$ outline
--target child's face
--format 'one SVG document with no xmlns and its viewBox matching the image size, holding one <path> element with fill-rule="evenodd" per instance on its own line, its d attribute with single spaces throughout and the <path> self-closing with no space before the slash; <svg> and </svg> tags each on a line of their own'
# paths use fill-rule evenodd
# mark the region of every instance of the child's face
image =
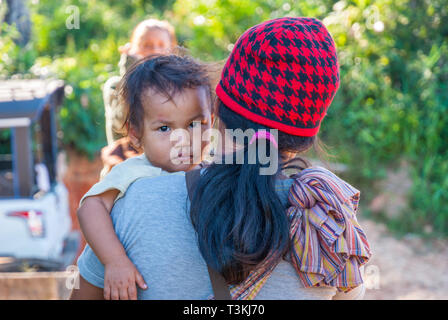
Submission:
<svg viewBox="0 0 448 320">
<path fill-rule="evenodd" d="M 168 100 L 164 95 L 155 92 L 151 89 L 146 90 L 142 96 L 142 101 L 145 113 L 144 120 L 143 134 L 140 140 L 140 144 L 143 148 L 146 156 L 153 165 L 169 172 L 182 171 L 187 171 L 192 169 L 201 162 L 202 154 L 209 142 L 203 140 L 199 137 L 200 141 L 196 140 L 193 144 L 193 127 L 200 128 L 201 136 L 204 131 L 211 128 L 212 122 L 209 99 L 205 88 L 201 87 L 193 89 L 185 89 L 181 92 L 173 96 L 173 100 Z M 176 133 L 184 133 L 180 135 L 172 135 L 178 138 L 174 141 L 170 141 L 171 133 L 177 129 L 183 129 L 188 131 L 189 136 L 185 134 L 187 131 L 177 130 Z M 178 164 L 174 162 L 185 162 Z"/>
<path fill-rule="evenodd" d="M 152 54 L 158 54 L 167 53 L 171 46 L 171 41 L 169 33 L 165 30 L 157 28 L 143 28 L 137 32 L 137 33 L 131 44 L 130 54 L 135 56 L 139 58 L 143 58 Z"/>
</svg>

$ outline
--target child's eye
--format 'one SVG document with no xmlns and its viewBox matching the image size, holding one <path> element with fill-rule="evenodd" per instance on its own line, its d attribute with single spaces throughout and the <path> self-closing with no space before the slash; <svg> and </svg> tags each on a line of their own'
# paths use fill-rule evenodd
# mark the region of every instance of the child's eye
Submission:
<svg viewBox="0 0 448 320">
<path fill-rule="evenodd" d="M 166 132 L 169 131 L 169 127 L 167 126 L 163 126 L 158 129 L 158 130 L 162 132 Z"/>
</svg>

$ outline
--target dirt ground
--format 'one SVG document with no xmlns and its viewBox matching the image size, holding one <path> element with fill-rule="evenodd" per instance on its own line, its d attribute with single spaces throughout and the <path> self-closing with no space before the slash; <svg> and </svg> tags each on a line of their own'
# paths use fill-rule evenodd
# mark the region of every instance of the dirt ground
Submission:
<svg viewBox="0 0 448 320">
<path fill-rule="evenodd" d="M 374 255 L 366 266 L 365 273 L 366 292 L 364 300 L 401 300 L 414 299 L 418 300 L 431 299 L 448 299 L 448 240 L 424 241 L 416 236 L 410 236 L 398 239 L 390 234 L 384 225 L 360 217 L 359 221 L 366 233 Z"/>
</svg>

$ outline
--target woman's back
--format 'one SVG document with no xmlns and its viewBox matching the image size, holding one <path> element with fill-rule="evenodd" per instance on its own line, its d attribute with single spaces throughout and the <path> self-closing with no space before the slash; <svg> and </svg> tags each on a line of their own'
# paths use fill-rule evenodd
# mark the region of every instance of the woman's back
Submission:
<svg viewBox="0 0 448 320">
<path fill-rule="evenodd" d="M 199 251 L 197 244 L 196 234 L 191 224 L 188 212 L 189 204 L 184 173 L 177 173 L 172 175 L 140 179 L 130 186 L 124 198 L 117 201 L 111 213 L 115 229 L 120 240 L 123 244 L 129 257 L 137 267 L 147 282 L 149 288 L 144 291 L 139 289 L 138 295 L 139 299 L 208 299 L 213 293 L 206 265 Z M 293 266 L 289 262 L 281 261 L 255 299 L 331 299 L 336 293 L 336 288 L 304 288 Z M 99 287 L 103 287 L 104 268 L 91 250 L 87 248 L 78 261 L 81 276 L 94 285 Z M 287 196 L 292 179 L 277 180 L 276 187 L 282 202 L 286 207 L 288 201 Z"/>
</svg>

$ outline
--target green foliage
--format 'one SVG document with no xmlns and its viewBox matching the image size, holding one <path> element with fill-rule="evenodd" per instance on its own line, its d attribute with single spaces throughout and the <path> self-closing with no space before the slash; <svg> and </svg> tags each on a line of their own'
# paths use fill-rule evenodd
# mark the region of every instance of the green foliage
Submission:
<svg viewBox="0 0 448 320">
<path fill-rule="evenodd" d="M 447 1 L 375 1 L 378 22 L 384 22 L 384 31 L 379 32 L 381 26 L 369 28 L 365 21 L 367 7 L 356 3 L 346 6 L 339 11 L 339 17 L 343 17 L 351 27 L 347 30 L 333 30 L 340 51 L 342 80 L 341 89 L 332 105 L 323 133 L 329 143 L 348 149 L 347 161 L 350 165 L 352 174 L 356 174 L 367 190 L 372 181 L 383 176 L 387 166 L 396 166 L 404 157 L 410 164 L 413 187 L 409 194 L 410 208 L 391 223 L 399 230 L 421 232 L 424 226 L 431 225 L 436 234 L 448 234 L 448 173 L 447 169 L 448 149 L 448 92 L 447 88 L 448 66 L 448 27 L 442 23 L 448 16 Z M 344 114 L 342 128 L 340 114 Z"/>
<path fill-rule="evenodd" d="M 317 16 L 322 14 L 326 10 L 325 1 L 294 1 L 272 0 L 268 1 L 256 0 L 223 0 L 219 1 L 203 0 L 177 0 L 173 7 L 172 17 L 171 21 L 175 24 L 180 39 L 184 40 L 185 45 L 191 49 L 192 54 L 205 60 L 218 60 L 225 59 L 231 51 L 232 46 L 243 32 L 252 26 L 265 20 L 289 15 L 294 16 L 301 11 L 305 12 L 307 16 Z"/>
<path fill-rule="evenodd" d="M 19 48 L 13 43 L 15 28 L 2 25 L 0 43 L 0 76 L 26 72 L 36 75 L 53 74 L 66 81 L 69 86 L 64 105 L 60 113 L 64 143 L 92 157 L 105 143 L 104 130 L 104 113 L 101 92 L 102 85 L 111 76 L 117 74 L 118 47 L 128 41 L 129 35 L 138 21 L 150 17 L 163 17 L 174 24 L 180 43 L 189 48 L 193 55 L 207 61 L 223 60 L 227 57 L 239 36 L 248 28 L 265 20 L 285 16 L 313 16 L 323 21 L 332 34 L 337 45 L 341 71 L 341 85 L 321 129 L 321 137 L 350 169 L 350 181 L 363 191 L 363 204 L 368 203 L 378 191 L 372 188 L 373 182 L 384 177 L 388 168 L 395 167 L 404 159 L 410 164 L 413 185 L 409 197 L 409 210 L 394 220 L 389 220 L 390 225 L 404 232 L 420 232 L 425 225 L 432 225 L 434 232 L 447 235 L 448 231 L 448 60 L 448 6 L 448 0 L 421 1 L 417 0 L 360 0 L 342 1 L 320 0 L 298 1 L 274 0 L 182 0 L 172 1 L 64 0 L 58 1 L 40 0 L 37 5 L 30 4 L 34 31 L 32 43 L 25 48 Z M 66 10 L 71 4 L 78 7 L 80 14 L 80 29 L 67 29 L 66 22 L 71 13 Z"/>
<path fill-rule="evenodd" d="M 177 26 L 189 26 L 179 30 L 194 54 L 208 60 L 225 59 L 240 34 L 249 27 L 264 20 L 284 16 L 314 16 L 323 21 L 332 34 L 337 45 L 341 69 L 341 85 L 321 129 L 321 135 L 326 143 L 333 147 L 340 161 L 346 163 L 350 169 L 350 180 L 362 190 L 364 203 L 368 203 L 378 190 L 372 190 L 372 182 L 385 176 L 387 168 L 397 166 L 403 158 L 411 164 L 412 189 L 409 194 L 410 208 L 395 220 L 388 223 L 399 231 L 420 232 L 425 225 L 432 225 L 436 234 L 447 234 L 448 226 L 448 114 L 448 27 L 442 22 L 448 19 L 448 1 L 383 0 L 373 1 L 290 1 L 206 1 L 178 0 L 173 8 Z"/>
<path fill-rule="evenodd" d="M 106 143 L 104 128 L 104 107 L 102 97 L 102 86 L 110 76 L 118 74 L 117 64 L 119 60 L 118 47 L 128 41 L 132 30 L 139 21 L 151 17 L 160 18 L 160 10 L 172 4 L 173 1 L 156 1 L 152 2 L 140 0 L 127 1 L 81 0 L 65 0 L 59 1 L 41 0 L 27 3 L 32 14 L 33 33 L 32 40 L 24 49 L 17 46 L 14 41 L 18 34 L 14 26 L 9 26 L 3 23 L 0 30 L 0 75 L 5 77 L 15 74 L 22 74 L 22 77 L 56 77 L 66 82 L 66 97 L 59 114 L 61 127 L 62 141 L 65 147 L 70 147 L 92 158 Z M 2 5 L 0 12 L 0 19 L 4 16 L 6 8 Z M 79 16 L 79 28 L 76 28 L 76 20 Z"/>
<path fill-rule="evenodd" d="M 67 82 L 66 98 L 59 115 L 63 136 L 63 143 L 92 158 L 105 144 L 104 119 L 104 109 L 102 97 L 102 86 L 109 77 L 117 73 L 116 67 L 119 57 L 118 46 L 125 43 L 134 24 L 135 18 L 142 14 L 145 7 L 140 4 L 136 11 L 132 10 L 132 5 L 142 1 L 136 1 L 124 3 L 116 1 L 62 1 L 56 2 L 46 0 L 42 1 L 34 8 L 33 25 L 40 27 L 34 29 L 34 44 L 40 58 L 36 60 L 35 68 L 37 72 L 53 74 Z M 77 13 L 79 13 L 79 28 L 76 27 Z M 127 13 L 126 19 L 121 13 Z"/>
<path fill-rule="evenodd" d="M 19 37 L 19 35 L 14 25 L 12 26 L 0 21 L 0 77 L 4 78 L 10 75 L 25 72 L 32 66 L 37 56 L 35 51 L 29 44 L 23 48 L 20 47 L 13 41 Z"/>
</svg>

